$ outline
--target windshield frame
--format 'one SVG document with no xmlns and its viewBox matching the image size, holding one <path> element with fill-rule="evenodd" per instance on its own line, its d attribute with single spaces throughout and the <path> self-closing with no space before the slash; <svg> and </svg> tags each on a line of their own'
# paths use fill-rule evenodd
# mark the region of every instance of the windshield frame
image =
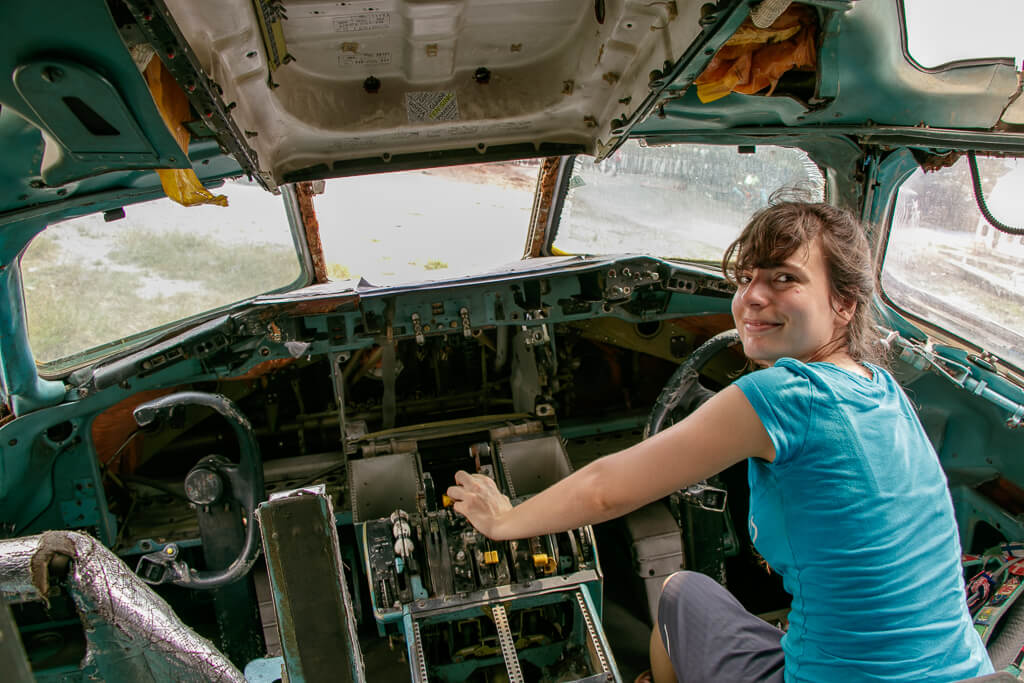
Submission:
<svg viewBox="0 0 1024 683">
<path fill-rule="evenodd" d="M 59 379 L 79 369 L 113 357 L 130 353 L 147 344 L 244 307 L 256 297 L 292 291 L 314 283 L 313 259 L 303 224 L 297 190 L 293 184 L 279 186 L 299 269 L 299 275 L 291 282 L 283 286 L 173 321 L 87 349 L 82 350 L 52 361 L 40 361 L 34 358 L 37 373 L 41 378 L 51 380 Z M 19 293 L 27 316 L 23 291 Z M 21 264 L 21 253 L 15 263 L 20 270 Z M 45 229 L 36 234 L 33 239 L 44 233 Z"/>
<path fill-rule="evenodd" d="M 766 147 L 792 149 L 806 155 L 807 159 L 816 166 L 821 176 L 822 202 L 832 203 L 834 196 L 841 195 L 834 186 L 835 177 L 831 167 L 823 163 L 813 151 L 784 138 L 774 136 L 761 140 L 752 140 L 748 137 L 740 137 L 727 133 L 723 135 L 708 135 L 689 140 L 663 139 L 656 137 L 652 140 L 647 136 L 636 136 L 629 139 L 645 147 L 656 147 L 711 146 L 736 148 L 736 153 L 741 154 L 738 149 L 748 147 L 755 148 L 761 146 Z M 544 238 L 540 256 L 562 256 L 571 254 L 557 249 L 555 245 L 573 173 L 578 155 L 563 156 L 558 168 L 553 199 L 544 230 Z M 665 260 L 696 265 L 721 273 L 720 261 L 660 253 L 652 255 Z M 606 256 L 610 254 L 601 252 L 587 255 Z"/>
<path fill-rule="evenodd" d="M 882 276 L 894 228 L 899 191 L 921 166 L 918 162 L 890 178 L 891 185 L 887 195 L 884 218 L 881 222 L 882 228 L 876 251 L 876 295 L 887 307 L 938 343 L 958 347 L 983 359 L 993 359 L 997 361 L 999 373 L 1011 375 L 1018 384 L 1024 384 L 1024 365 L 1020 365 L 947 327 L 940 321 L 924 317 L 920 314 L 894 301 L 882 284 Z M 968 152 L 972 151 L 983 155 L 996 150 L 980 147 L 962 148 L 944 151 L 961 154 L 966 158 Z M 1007 154 L 1024 159 L 1024 154 Z M 991 230 L 999 229 L 989 224 Z"/>
</svg>

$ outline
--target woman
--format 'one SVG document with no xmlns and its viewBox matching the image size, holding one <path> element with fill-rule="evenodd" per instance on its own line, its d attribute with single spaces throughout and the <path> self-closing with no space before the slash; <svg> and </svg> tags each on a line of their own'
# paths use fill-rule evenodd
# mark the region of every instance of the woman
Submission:
<svg viewBox="0 0 1024 683">
<path fill-rule="evenodd" d="M 652 636 L 652 669 L 656 683 L 673 680 L 952 681 L 993 671 L 965 606 L 959 546 L 951 500 L 937 457 L 902 390 L 887 371 L 871 363 L 873 273 L 867 240 L 852 215 L 825 204 L 782 202 L 757 213 L 725 254 L 722 267 L 737 287 L 731 310 L 747 358 L 765 368 L 739 378 L 679 423 L 638 445 L 598 460 L 514 508 L 487 477 L 459 472 L 447 495 L 479 531 L 497 540 L 528 537 L 615 518 L 746 459 L 751 492 L 749 530 L 754 546 L 782 578 L 793 599 L 786 635 L 749 614 L 717 582 L 686 571 L 668 579 L 659 606 L 659 623 Z"/>
</svg>

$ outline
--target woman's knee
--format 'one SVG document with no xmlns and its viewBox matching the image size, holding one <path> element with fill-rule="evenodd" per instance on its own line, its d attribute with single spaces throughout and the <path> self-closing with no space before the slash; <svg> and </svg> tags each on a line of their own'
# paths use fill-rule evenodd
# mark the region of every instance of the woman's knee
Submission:
<svg viewBox="0 0 1024 683">
<path fill-rule="evenodd" d="M 687 623 L 703 623 L 710 611 L 715 611 L 719 595 L 726 592 L 715 580 L 702 573 L 684 570 L 671 575 L 664 581 L 658 608 L 658 620 L 664 629 L 667 625 L 669 632 L 684 628 Z"/>
<path fill-rule="evenodd" d="M 668 592 L 682 596 L 693 591 L 705 591 L 712 589 L 710 585 L 719 586 L 713 579 L 704 574 L 688 570 L 682 570 L 669 575 L 664 581 L 662 585 L 662 597 Z M 671 591 L 669 589 L 671 583 Z"/>
</svg>

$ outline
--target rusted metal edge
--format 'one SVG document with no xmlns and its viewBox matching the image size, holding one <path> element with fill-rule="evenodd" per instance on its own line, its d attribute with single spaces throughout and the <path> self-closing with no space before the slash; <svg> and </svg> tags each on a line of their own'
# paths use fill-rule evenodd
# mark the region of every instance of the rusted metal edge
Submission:
<svg viewBox="0 0 1024 683">
<path fill-rule="evenodd" d="M 319 224 L 313 204 L 314 191 L 312 182 L 307 181 L 296 183 L 296 195 L 305 235 L 313 266 L 315 283 L 326 283 L 328 280 L 326 263 L 319 231 Z"/>
<path fill-rule="evenodd" d="M 547 230 L 550 223 L 549 215 L 554 203 L 556 187 L 560 165 L 560 157 L 548 157 L 543 160 L 539 174 L 533 209 L 531 213 L 531 222 L 523 258 L 539 257 L 547 238 Z"/>
</svg>

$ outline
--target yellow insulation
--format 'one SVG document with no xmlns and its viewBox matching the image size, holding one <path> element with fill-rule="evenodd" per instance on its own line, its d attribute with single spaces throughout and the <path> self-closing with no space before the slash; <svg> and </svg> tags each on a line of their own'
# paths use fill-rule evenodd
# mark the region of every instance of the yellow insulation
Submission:
<svg viewBox="0 0 1024 683">
<path fill-rule="evenodd" d="M 165 123 L 184 153 L 188 153 L 190 134 L 184 123 L 192 117 L 189 102 L 184 92 L 160 60 L 154 57 L 150 61 L 143 74 L 156 104 Z M 192 168 L 186 169 L 165 169 L 157 170 L 165 193 L 171 199 L 185 206 L 203 204 L 228 205 L 228 197 L 221 195 L 213 195 L 204 187 Z"/>
</svg>

